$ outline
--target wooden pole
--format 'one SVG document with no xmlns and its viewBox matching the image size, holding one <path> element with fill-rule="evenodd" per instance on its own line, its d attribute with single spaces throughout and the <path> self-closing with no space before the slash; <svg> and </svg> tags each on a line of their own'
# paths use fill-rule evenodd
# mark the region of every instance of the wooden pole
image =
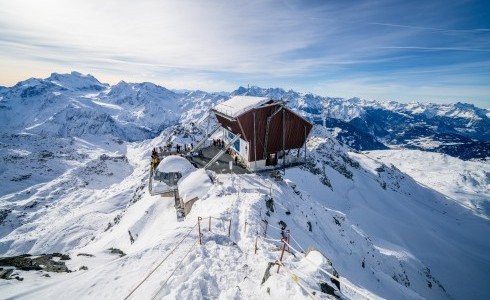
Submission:
<svg viewBox="0 0 490 300">
<path fill-rule="evenodd" d="M 229 219 L 229 224 L 228 233 L 228 237 L 232 236 L 231 235 L 231 219 Z"/>
<path fill-rule="evenodd" d="M 199 244 L 202 245 L 202 237 L 201 230 L 200 221 L 203 219 L 200 217 L 198 217 L 198 226 L 199 240 Z"/>
<path fill-rule="evenodd" d="M 257 246 L 258 238 L 258 234 L 256 235 L 255 244 L 255 249 L 254 254 L 257 254 L 258 247 Z"/>
<path fill-rule="evenodd" d="M 211 216 L 209 216 L 209 222 L 208 227 L 208 231 L 211 231 Z"/>
</svg>

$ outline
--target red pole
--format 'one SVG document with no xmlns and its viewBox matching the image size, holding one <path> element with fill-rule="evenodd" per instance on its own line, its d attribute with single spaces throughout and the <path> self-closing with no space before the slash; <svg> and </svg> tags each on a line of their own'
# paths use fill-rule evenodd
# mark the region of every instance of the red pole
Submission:
<svg viewBox="0 0 490 300">
<path fill-rule="evenodd" d="M 286 243 L 285 244 L 285 240 L 283 237 L 281 240 L 283 243 L 281 254 L 279 261 L 281 263 L 282 263 L 282 261 L 284 254 Z M 281 264 L 279 264 L 278 263 L 277 273 L 279 273 L 280 268 Z"/>
<path fill-rule="evenodd" d="M 209 220 L 208 231 L 211 231 L 211 216 L 209 216 Z"/>
<path fill-rule="evenodd" d="M 200 217 L 198 217 L 198 226 L 199 238 L 199 242 L 201 246 L 202 244 L 202 237 L 201 230 L 200 221 L 203 219 Z"/>
</svg>

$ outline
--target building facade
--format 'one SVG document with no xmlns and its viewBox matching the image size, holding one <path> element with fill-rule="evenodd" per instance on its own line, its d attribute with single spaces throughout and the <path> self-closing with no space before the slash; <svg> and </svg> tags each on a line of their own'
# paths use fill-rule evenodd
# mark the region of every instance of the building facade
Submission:
<svg viewBox="0 0 490 300">
<path fill-rule="evenodd" d="M 295 162 L 301 159 L 300 153 L 312 128 L 313 124 L 286 107 L 282 101 L 277 101 L 262 97 L 237 96 L 216 106 L 212 109 L 223 129 L 223 136 L 226 142 L 232 140 L 238 133 L 241 137 L 235 141 L 231 148 L 239 155 L 243 163 L 251 170 L 260 169 Z"/>
</svg>

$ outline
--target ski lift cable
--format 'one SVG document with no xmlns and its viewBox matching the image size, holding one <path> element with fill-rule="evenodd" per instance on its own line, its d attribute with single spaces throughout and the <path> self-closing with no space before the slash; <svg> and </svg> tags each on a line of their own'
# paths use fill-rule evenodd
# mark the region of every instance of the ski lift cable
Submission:
<svg viewBox="0 0 490 300">
<path fill-rule="evenodd" d="M 185 259 L 187 257 L 197 244 L 198 240 L 196 240 L 192 246 L 189 249 L 185 255 L 179 262 L 176 267 L 165 281 L 161 286 L 157 292 L 151 299 L 154 300 L 165 286 L 166 286 L 167 283 L 181 265 Z"/>
<path fill-rule="evenodd" d="M 175 252 L 175 251 L 181 244 L 191 233 L 196 227 L 197 226 L 197 222 L 189 231 L 167 255 L 148 275 L 133 289 L 131 291 L 124 299 L 125 300 L 129 299 L 130 296 L 147 280 L 163 263 L 169 256 Z"/>
</svg>

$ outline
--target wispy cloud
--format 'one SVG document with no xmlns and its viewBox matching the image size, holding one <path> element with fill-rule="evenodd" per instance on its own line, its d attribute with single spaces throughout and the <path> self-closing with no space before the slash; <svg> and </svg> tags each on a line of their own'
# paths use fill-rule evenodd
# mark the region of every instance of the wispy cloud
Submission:
<svg viewBox="0 0 490 300">
<path fill-rule="evenodd" d="M 164 1 L 96 0 L 74 1 L 51 0 L 39 1 L 12 1 L 0 0 L 0 79 L 5 85 L 35 74 L 74 69 L 92 73 L 103 80 L 114 81 L 118 79 L 141 81 L 147 80 L 174 87 L 223 90 L 249 83 L 272 86 L 283 85 L 304 90 L 335 80 L 338 92 L 342 96 L 342 85 L 347 96 L 352 90 L 352 83 L 368 84 L 367 80 L 351 80 L 364 78 L 375 79 L 380 83 L 389 78 L 398 85 L 413 88 L 424 81 L 436 86 L 449 81 L 454 82 L 455 75 L 446 71 L 465 65 L 460 74 L 460 82 L 467 82 L 466 77 L 480 83 L 489 77 L 476 66 L 488 66 L 490 45 L 488 20 L 480 20 L 477 27 L 470 23 L 476 14 L 464 16 L 460 5 L 427 3 L 423 1 L 395 3 L 383 0 L 349 2 L 301 1 L 297 0 L 207 1 L 174 0 Z M 486 88 L 469 94 L 489 98 Z M 357 96 L 367 97 L 361 91 Z M 427 93 L 428 98 L 435 93 Z"/>
<path fill-rule="evenodd" d="M 480 52 L 490 52 L 490 49 L 467 48 L 457 47 L 430 47 L 410 46 L 382 46 L 384 47 L 379 47 L 379 49 L 399 49 L 412 50 L 433 51 L 461 51 Z"/>
<path fill-rule="evenodd" d="M 436 31 L 452 33 L 485 33 L 490 32 L 490 28 L 486 28 L 466 29 L 447 29 L 441 28 L 427 27 L 415 26 L 396 24 L 383 23 L 378 23 L 374 22 L 368 24 L 375 25 L 402 28 L 421 30 Z"/>
</svg>

